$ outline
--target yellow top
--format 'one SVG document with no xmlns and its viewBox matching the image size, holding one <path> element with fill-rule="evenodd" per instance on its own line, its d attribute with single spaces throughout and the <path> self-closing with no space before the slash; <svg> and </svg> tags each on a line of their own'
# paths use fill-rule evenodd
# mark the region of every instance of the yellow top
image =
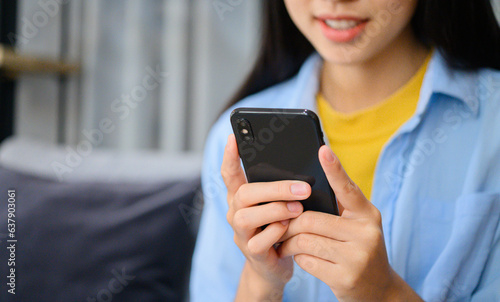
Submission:
<svg viewBox="0 0 500 302">
<path fill-rule="evenodd" d="M 420 90 L 430 57 L 430 54 L 425 62 L 411 79 L 402 87 L 387 99 L 380 103 L 365 109 L 352 113 L 346 114 L 335 111 L 327 101 L 318 93 L 317 99 L 319 116 L 331 147 L 340 160 L 344 168 L 353 181 L 358 185 L 366 197 L 370 198 L 375 169 L 378 158 L 383 146 L 390 138 L 416 111 Z"/>
</svg>

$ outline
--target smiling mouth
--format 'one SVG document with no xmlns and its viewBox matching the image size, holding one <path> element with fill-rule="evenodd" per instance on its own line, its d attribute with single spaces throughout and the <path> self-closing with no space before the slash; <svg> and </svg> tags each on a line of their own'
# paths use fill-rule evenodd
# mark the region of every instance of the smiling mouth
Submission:
<svg viewBox="0 0 500 302">
<path fill-rule="evenodd" d="M 333 42 L 342 43 L 350 42 L 360 36 L 370 19 L 364 19 L 356 17 L 348 16 L 321 16 L 316 19 L 320 22 L 319 23 L 322 31 L 325 37 Z"/>
<path fill-rule="evenodd" d="M 346 30 L 351 29 L 361 24 L 362 23 L 367 22 L 363 20 L 340 20 L 326 19 L 328 20 L 324 20 L 325 24 L 329 27 L 333 29 L 340 30 Z"/>
</svg>

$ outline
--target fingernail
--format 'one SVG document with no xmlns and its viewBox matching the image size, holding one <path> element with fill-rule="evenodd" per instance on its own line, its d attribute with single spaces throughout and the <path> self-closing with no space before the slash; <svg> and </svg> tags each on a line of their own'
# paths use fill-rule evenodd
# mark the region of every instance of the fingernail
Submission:
<svg viewBox="0 0 500 302">
<path fill-rule="evenodd" d="M 299 212 L 301 207 L 300 208 L 300 203 L 298 202 L 289 202 L 288 204 L 287 202 L 287 207 L 290 212 Z"/>
<path fill-rule="evenodd" d="M 325 158 L 328 162 L 333 163 L 334 161 L 334 155 L 331 149 L 329 148 L 328 147 L 328 151 L 325 155 Z"/>
<path fill-rule="evenodd" d="M 307 187 L 305 183 L 295 183 L 291 185 L 290 189 L 291 193 L 295 195 L 302 196 L 307 194 Z"/>
<path fill-rule="evenodd" d="M 282 225 L 286 226 L 287 224 L 288 226 L 289 220 L 283 220 L 281 221 Z"/>
</svg>

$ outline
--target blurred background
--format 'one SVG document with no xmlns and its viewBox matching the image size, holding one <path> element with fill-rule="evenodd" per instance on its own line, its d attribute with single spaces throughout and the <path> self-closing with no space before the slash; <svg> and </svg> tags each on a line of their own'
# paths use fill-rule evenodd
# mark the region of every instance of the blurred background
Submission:
<svg viewBox="0 0 500 302">
<path fill-rule="evenodd" d="M 99 123 L 109 118 L 116 127 L 111 133 L 106 134 L 99 146 L 126 150 L 139 149 L 161 150 L 166 152 L 201 151 L 207 131 L 251 66 L 256 54 L 256 42 L 259 26 L 259 1 L 226 0 L 19 0 L 1 0 L 0 28 L 2 48 L 16 45 L 16 54 L 38 59 L 77 65 L 73 66 L 45 66 L 39 62 L 6 60 L 0 61 L 2 74 L 1 99 L 2 139 L 12 134 L 24 137 L 30 137 L 52 143 L 78 144 L 84 137 L 83 130 L 99 129 Z M 160 78 L 148 78 L 157 74 Z"/>
<path fill-rule="evenodd" d="M 187 301 L 190 265 L 203 205 L 203 193 L 200 183 L 203 147 L 208 131 L 249 71 L 256 56 L 262 1 L 219 0 L 0 0 L 0 197 L 0 251 L 0 301 Z M 7 221 L 8 212 L 14 214 L 13 221 Z M 5 249 L 12 244 L 16 245 L 14 251 Z"/>
<path fill-rule="evenodd" d="M 95 145 L 123 150 L 146 149 L 177 153 L 186 151 L 201 152 L 208 130 L 251 66 L 256 54 L 261 1 L 228 0 L 2 0 L 0 6 L 0 35 L 2 48 L 16 45 L 16 53 L 24 56 L 76 64 L 77 69 L 67 66 L 53 66 L 52 71 L 63 69 L 62 73 L 44 71 L 43 65 L 37 69 L 27 64 L 6 63 L 0 59 L 1 82 L 0 91 L 0 110 L 2 125 L 1 140 L 13 134 L 54 143 L 76 144 L 87 139 L 83 132 L 98 128 L 103 119 L 111 119 L 114 127 L 112 132 L 105 134 L 101 143 Z M 143 81 L 151 74 L 151 70 L 160 71 L 162 76 L 144 87 Z M 492 2 L 498 11 L 500 0 Z"/>
</svg>

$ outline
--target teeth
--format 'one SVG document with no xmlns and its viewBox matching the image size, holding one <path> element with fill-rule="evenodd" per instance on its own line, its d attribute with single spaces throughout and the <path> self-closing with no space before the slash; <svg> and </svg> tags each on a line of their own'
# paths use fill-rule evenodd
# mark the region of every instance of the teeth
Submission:
<svg viewBox="0 0 500 302">
<path fill-rule="evenodd" d="M 325 20 L 325 23 L 330 27 L 334 29 L 340 30 L 344 30 L 352 28 L 356 26 L 362 22 L 351 20 Z"/>
</svg>

